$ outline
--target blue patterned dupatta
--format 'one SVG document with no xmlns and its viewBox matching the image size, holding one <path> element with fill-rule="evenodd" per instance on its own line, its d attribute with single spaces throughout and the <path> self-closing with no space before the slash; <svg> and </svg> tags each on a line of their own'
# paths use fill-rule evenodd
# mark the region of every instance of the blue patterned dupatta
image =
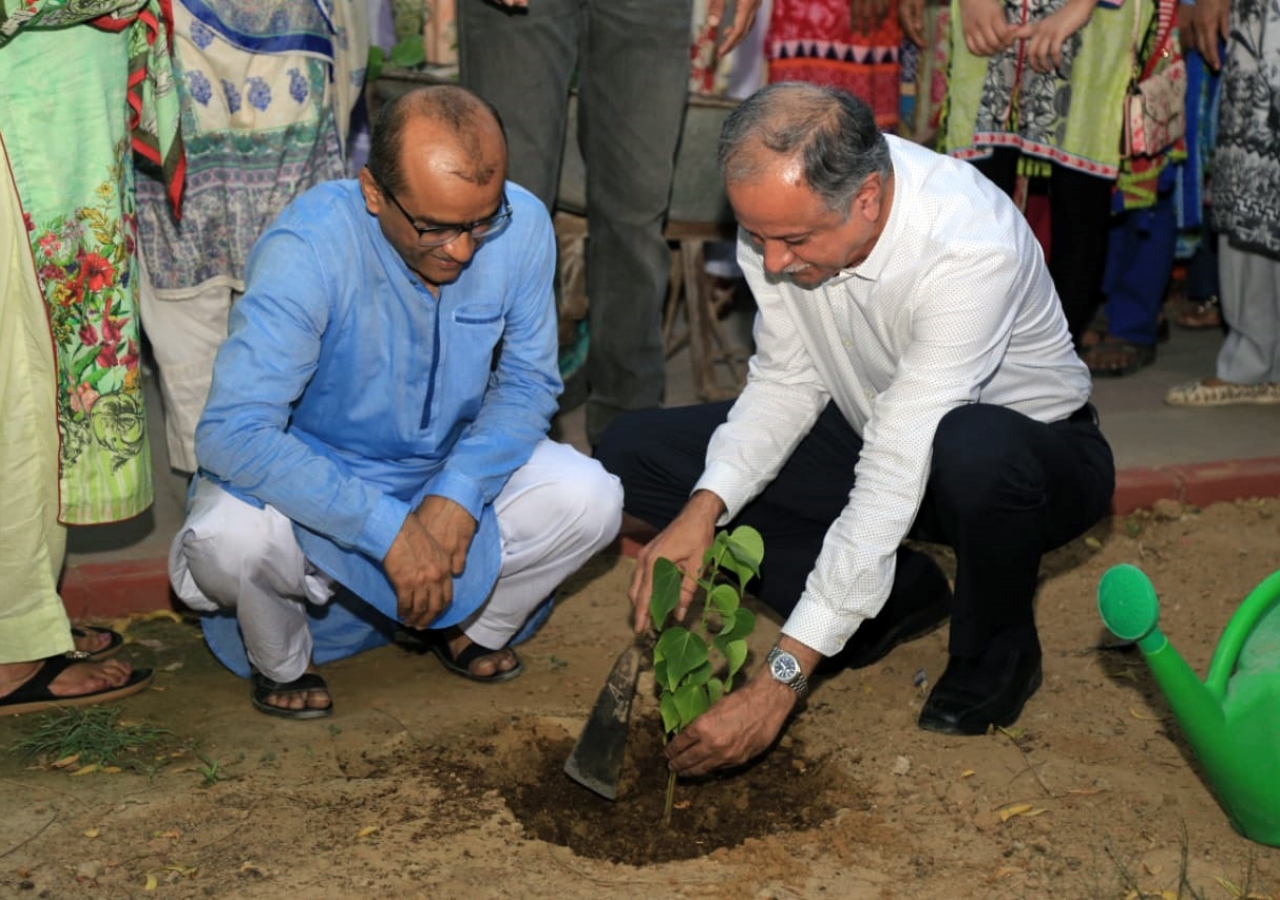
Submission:
<svg viewBox="0 0 1280 900">
<path fill-rule="evenodd" d="M 138 186 L 140 237 L 158 299 L 179 301 L 216 285 L 242 291 L 247 256 L 259 234 L 291 200 L 318 182 L 345 177 L 344 142 L 350 112 L 362 88 L 367 54 L 367 17 L 361 0 L 278 0 L 249 4 L 234 0 L 174 0 L 175 61 L 188 169 L 183 219 L 178 220 L 161 200 L 159 183 L 141 179 Z"/>
<path fill-rule="evenodd" d="M 178 0 L 196 20 L 245 52 L 258 54 L 303 53 L 332 61 L 335 31 L 332 4 L 314 0 L 296 0 L 280 3 L 245 3 L 241 0 Z"/>
</svg>

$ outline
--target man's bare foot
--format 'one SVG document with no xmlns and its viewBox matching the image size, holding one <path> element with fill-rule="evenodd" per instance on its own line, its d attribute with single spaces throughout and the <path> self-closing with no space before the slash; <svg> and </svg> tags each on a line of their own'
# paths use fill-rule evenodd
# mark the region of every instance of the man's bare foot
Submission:
<svg viewBox="0 0 1280 900">
<path fill-rule="evenodd" d="M 128 681 L 133 669 L 129 663 L 116 660 L 101 662 L 78 662 L 67 667 L 50 682 L 48 689 L 53 696 L 71 698 L 122 686 Z M 8 696 L 34 678 L 45 664 L 45 659 L 25 662 L 0 664 L 0 699 Z"/>
</svg>

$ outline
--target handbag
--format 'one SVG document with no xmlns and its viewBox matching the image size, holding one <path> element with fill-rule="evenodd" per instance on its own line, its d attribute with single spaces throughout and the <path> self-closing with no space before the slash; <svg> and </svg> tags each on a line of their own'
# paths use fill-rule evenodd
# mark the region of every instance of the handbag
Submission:
<svg viewBox="0 0 1280 900">
<path fill-rule="evenodd" d="M 1142 68 L 1135 61 L 1134 72 L 1125 99 L 1122 139 L 1122 155 L 1127 158 L 1157 155 L 1185 137 L 1186 129 L 1185 99 L 1186 95 L 1186 63 L 1179 57 L 1174 59 L 1170 40 L 1171 26 L 1165 29 L 1163 21 L 1155 39 L 1155 49 Z M 1137 42 L 1140 19 L 1140 0 L 1129 0 L 1135 7 L 1134 40 L 1136 57 L 1139 52 Z M 1155 17 L 1159 18 L 1159 6 Z"/>
</svg>

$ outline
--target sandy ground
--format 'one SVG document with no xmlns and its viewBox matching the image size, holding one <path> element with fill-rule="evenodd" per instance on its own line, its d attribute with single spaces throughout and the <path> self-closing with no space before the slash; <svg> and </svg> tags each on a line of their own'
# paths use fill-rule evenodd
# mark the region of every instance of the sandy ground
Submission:
<svg viewBox="0 0 1280 900">
<path fill-rule="evenodd" d="M 896 650 L 878 665 L 821 683 L 769 761 L 733 779 L 679 787 L 674 840 L 663 840 L 652 800 L 662 780 L 649 693 L 638 698 L 627 771 L 635 771 L 615 805 L 598 799 L 561 776 L 560 767 L 614 658 L 630 639 L 623 596 L 634 562 L 613 555 L 596 559 L 565 588 L 557 614 L 522 651 L 526 673 L 506 685 L 476 685 L 448 675 L 432 656 L 392 646 L 325 668 L 337 705 L 333 718 L 303 723 L 275 720 L 250 709 L 246 685 L 213 663 L 191 623 L 156 620 L 130 623 L 128 657 L 158 670 L 156 688 L 123 704 L 123 719 L 170 728 L 166 743 L 129 756 L 122 771 L 79 774 L 6 751 L 0 760 L 0 897 L 451 897 L 1216 898 L 1280 898 L 1280 853 L 1235 834 L 1197 771 L 1193 756 L 1137 652 L 1115 649 L 1096 612 L 1097 579 L 1113 563 L 1134 562 L 1149 572 L 1161 596 L 1163 629 L 1193 667 L 1202 674 L 1234 605 L 1280 564 L 1280 500 L 1253 500 L 1195 510 L 1164 503 L 1157 512 L 1112 519 L 1046 560 L 1038 613 L 1045 653 L 1045 683 L 1015 727 L 980 738 L 948 738 L 920 731 L 914 723 L 928 686 L 946 664 L 946 629 Z M 0 719 L 0 746 L 10 747 L 38 726 L 36 717 Z M 756 660 L 776 637 L 778 622 L 764 616 L 751 640 Z"/>
</svg>

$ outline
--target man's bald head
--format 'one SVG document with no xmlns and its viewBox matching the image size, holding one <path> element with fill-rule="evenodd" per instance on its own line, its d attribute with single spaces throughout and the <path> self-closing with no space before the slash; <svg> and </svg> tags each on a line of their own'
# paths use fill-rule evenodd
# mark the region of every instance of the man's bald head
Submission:
<svg viewBox="0 0 1280 900">
<path fill-rule="evenodd" d="M 488 102 L 464 88 L 452 85 L 431 85 L 414 89 L 386 103 L 380 110 L 373 128 L 368 166 L 375 179 L 393 193 L 404 192 L 406 184 L 403 167 L 405 135 L 410 129 L 420 134 L 424 125 L 433 139 L 453 144 L 460 152 L 452 155 L 457 162 L 450 174 L 483 187 L 495 178 L 504 179 L 507 157 L 505 133 L 498 113 Z"/>
<path fill-rule="evenodd" d="M 877 127 L 872 112 L 865 102 L 843 91 L 800 82 L 782 82 L 765 87 L 742 102 L 724 121 L 718 148 L 719 165 L 727 183 L 755 181 L 767 171 L 776 171 L 779 158 L 797 163 L 806 184 L 831 210 L 847 215 L 852 198 L 869 175 L 877 172 L 886 180 L 892 169 L 887 142 Z"/>
</svg>

